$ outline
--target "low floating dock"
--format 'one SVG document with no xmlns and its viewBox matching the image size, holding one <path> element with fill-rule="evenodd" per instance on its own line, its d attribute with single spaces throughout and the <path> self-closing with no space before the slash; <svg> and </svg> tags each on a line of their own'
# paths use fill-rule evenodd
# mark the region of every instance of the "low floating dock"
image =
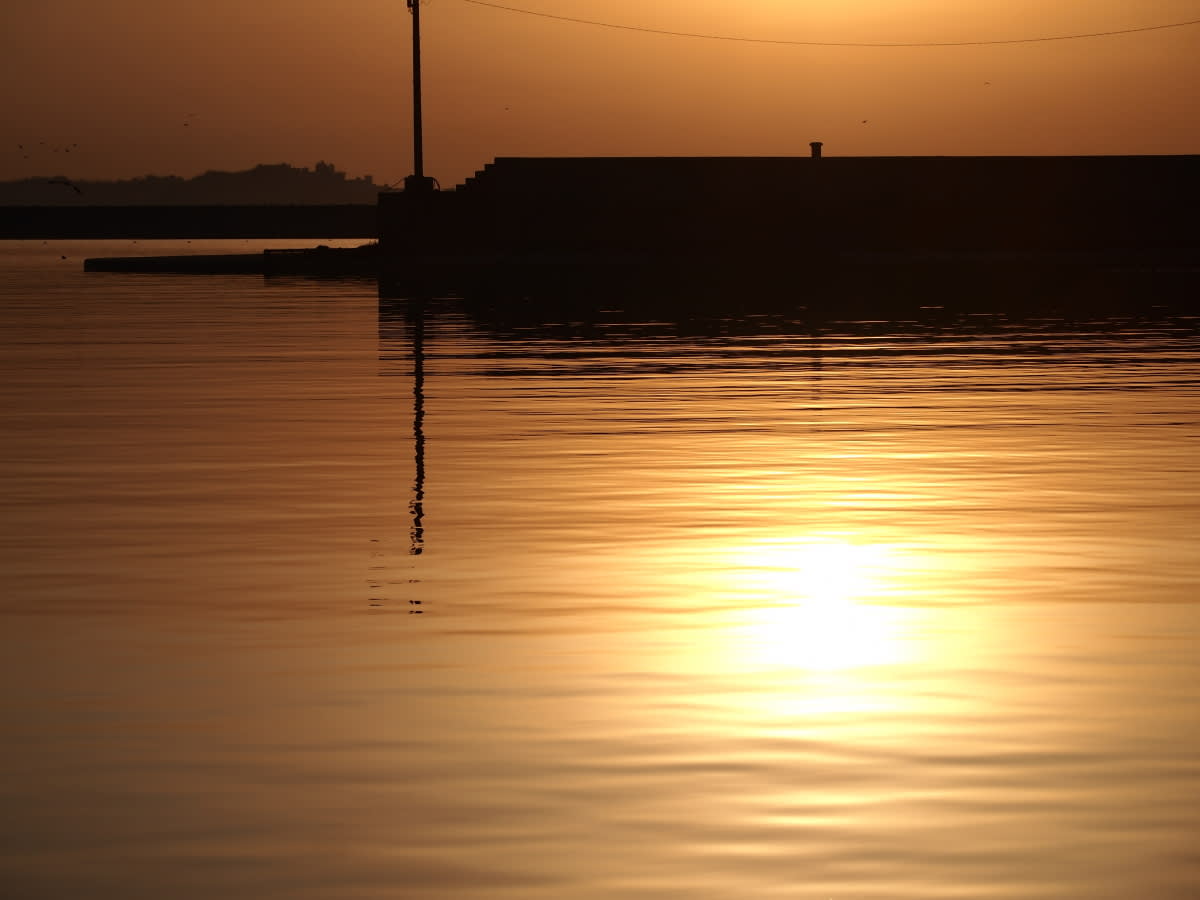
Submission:
<svg viewBox="0 0 1200 900">
<path fill-rule="evenodd" d="M 211 255 L 199 254 L 160 256 L 109 257 L 84 259 L 84 270 L 90 272 L 111 272 L 157 274 L 228 274 L 377 276 L 381 270 L 380 256 L 377 247 L 337 248 L 319 246 L 314 248 L 270 249 L 259 253 Z"/>
</svg>

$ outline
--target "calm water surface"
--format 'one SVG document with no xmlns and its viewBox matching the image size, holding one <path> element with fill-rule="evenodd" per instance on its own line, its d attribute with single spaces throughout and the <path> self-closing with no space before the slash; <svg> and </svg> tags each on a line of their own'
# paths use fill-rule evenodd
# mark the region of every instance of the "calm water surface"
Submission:
<svg viewBox="0 0 1200 900">
<path fill-rule="evenodd" d="M 82 274 L 82 256 L 145 251 L 147 245 L 0 243 L 3 714 L 2 894 L 16 900 L 386 898 L 888 898 L 1195 898 L 1200 893 L 1200 326 L 1194 321 L 863 323 L 807 328 L 780 318 L 491 328 L 453 300 L 430 302 L 425 317 L 381 304 L 371 283 Z M 231 247 L 152 244 L 153 253 Z"/>
</svg>

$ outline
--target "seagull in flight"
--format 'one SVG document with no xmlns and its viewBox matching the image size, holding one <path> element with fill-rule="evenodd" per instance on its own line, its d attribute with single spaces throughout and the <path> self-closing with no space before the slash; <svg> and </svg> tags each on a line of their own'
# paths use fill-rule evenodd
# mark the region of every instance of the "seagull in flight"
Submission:
<svg viewBox="0 0 1200 900">
<path fill-rule="evenodd" d="M 51 179 L 47 179 L 46 184 L 61 185 L 69 187 L 74 190 L 76 194 L 82 194 L 83 192 L 80 188 L 69 179 L 63 176 L 59 176 Z"/>
</svg>

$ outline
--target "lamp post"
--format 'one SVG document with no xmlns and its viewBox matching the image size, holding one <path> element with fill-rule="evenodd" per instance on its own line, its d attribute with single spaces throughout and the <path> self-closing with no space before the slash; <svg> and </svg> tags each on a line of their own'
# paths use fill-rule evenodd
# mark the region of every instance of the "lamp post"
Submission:
<svg viewBox="0 0 1200 900">
<path fill-rule="evenodd" d="M 412 175 L 406 177 L 404 181 L 406 191 L 428 192 L 433 190 L 433 179 L 424 176 L 423 165 L 422 102 L 420 24 L 419 11 L 422 0 L 406 0 L 408 8 L 412 16 L 413 113 L 414 171 Z"/>
</svg>

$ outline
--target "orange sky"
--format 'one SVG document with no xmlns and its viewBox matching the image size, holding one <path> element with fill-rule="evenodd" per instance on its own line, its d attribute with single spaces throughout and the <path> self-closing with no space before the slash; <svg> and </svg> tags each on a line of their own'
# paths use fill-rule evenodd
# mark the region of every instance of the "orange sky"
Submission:
<svg viewBox="0 0 1200 900">
<path fill-rule="evenodd" d="M 422 9 L 425 57 L 426 171 L 449 187 L 497 155 L 783 155 L 806 152 L 809 140 L 823 140 L 827 155 L 1200 153 L 1200 26 L 1084 40 L 984 47 L 871 49 L 787 46 L 692 39 L 586 26 L 481 7 L 458 0 L 430 0 Z M 264 161 L 308 165 L 325 158 L 353 175 L 371 174 L 383 184 L 411 171 L 409 18 L 403 0 L 365 0 L 337 5 L 321 0 L 10 0 L 0 10 L 0 51 L 8 76 L 0 81 L 0 179 L 62 174 L 77 178 L 119 178 L 149 173 L 193 175 L 208 169 L 243 169 Z M 745 0 L 741 4 L 711 0 L 498 0 L 508 6 L 649 28 L 788 40 L 888 42 L 1006 39 L 1113 30 L 1200 18 L 1195 0 Z"/>
</svg>

